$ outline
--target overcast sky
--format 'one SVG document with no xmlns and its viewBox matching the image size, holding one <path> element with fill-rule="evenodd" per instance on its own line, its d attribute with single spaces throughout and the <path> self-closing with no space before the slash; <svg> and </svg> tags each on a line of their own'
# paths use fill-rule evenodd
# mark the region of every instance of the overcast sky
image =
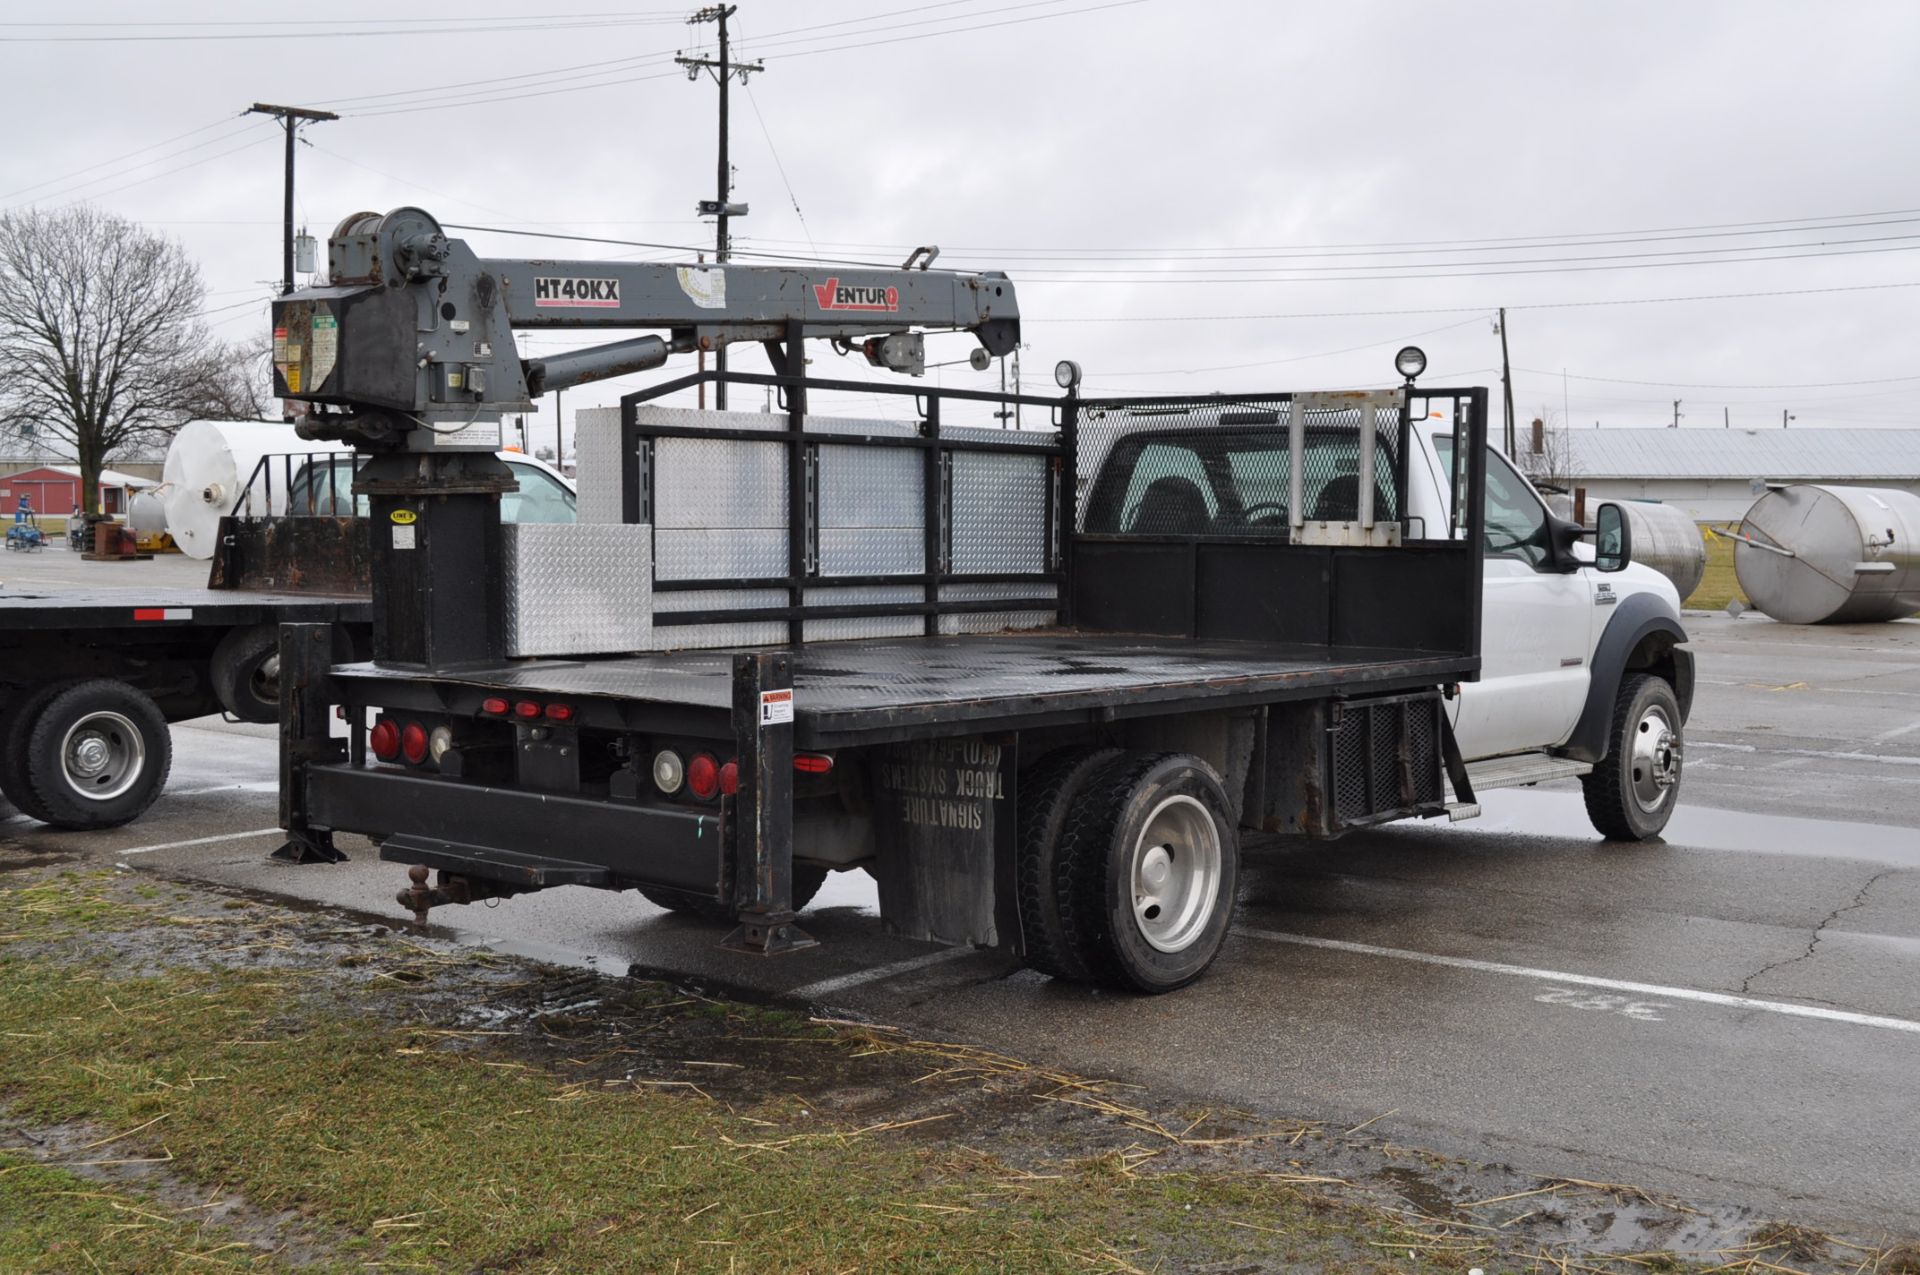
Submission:
<svg viewBox="0 0 1920 1275">
<path fill-rule="evenodd" d="M 1913 424 L 1920 201 L 1915 184 L 1920 5 L 1905 3 L 1179 3 L 1174 0 L 951 0 L 947 3 L 739 0 L 735 53 L 767 66 L 733 97 L 738 249 L 899 261 L 915 244 L 940 244 L 942 266 L 1006 269 L 1019 287 L 1028 387 L 1045 388 L 1058 358 L 1078 358 L 1093 392 L 1340 387 L 1390 382 L 1393 350 L 1417 340 L 1440 381 L 1498 384 L 1500 351 L 1491 313 L 1505 304 L 1521 419 L 1547 408 L 1581 428 L 1665 424 L 1678 397 L 1685 428 L 1753 427 Z M 692 204 L 713 194 L 716 90 L 674 68 L 674 52 L 712 45 L 714 26 L 686 24 L 691 7 L 469 0 L 457 9 L 341 0 L 319 9 L 210 1 L 10 3 L 0 7 L 7 73 L 0 85 L 0 207 L 86 199 L 176 236 L 204 263 L 210 322 L 229 339 L 267 330 L 266 296 L 280 269 L 281 152 L 277 125 L 239 112 L 255 101 L 321 106 L 344 118 L 309 128 L 299 156 L 299 217 L 321 238 L 346 213 L 417 203 L 444 221 L 703 247 L 713 238 Z M 679 257 L 675 252 L 469 233 L 481 255 Z M 615 400 L 631 380 L 570 392 L 566 408 Z M 998 383 L 963 366 L 940 371 L 948 385 Z M 934 358 L 964 358 L 958 337 L 933 342 Z M 855 373 L 817 346 L 816 371 Z M 573 344 L 534 333 L 527 353 Z"/>
</svg>

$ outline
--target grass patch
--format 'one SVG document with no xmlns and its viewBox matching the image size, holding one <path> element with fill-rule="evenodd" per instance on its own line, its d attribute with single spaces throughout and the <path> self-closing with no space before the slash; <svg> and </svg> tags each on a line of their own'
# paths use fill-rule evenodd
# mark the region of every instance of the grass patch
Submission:
<svg viewBox="0 0 1920 1275">
<path fill-rule="evenodd" d="M 1700 583 L 1682 605 L 1692 609 L 1723 610 L 1730 601 L 1738 599 L 1743 605 L 1751 605 L 1740 587 L 1734 565 L 1735 541 L 1727 536 L 1713 533 L 1726 528 L 1703 528 L 1706 552 L 1705 570 Z"/>
</svg>

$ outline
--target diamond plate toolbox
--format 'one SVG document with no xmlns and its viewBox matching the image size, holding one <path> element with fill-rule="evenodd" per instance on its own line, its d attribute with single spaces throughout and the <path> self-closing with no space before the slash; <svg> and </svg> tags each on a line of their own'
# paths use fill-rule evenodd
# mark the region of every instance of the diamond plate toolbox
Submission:
<svg viewBox="0 0 1920 1275">
<path fill-rule="evenodd" d="M 648 525 L 540 524 L 503 524 L 503 597 L 508 654 L 513 657 L 622 653 L 647 649 L 652 638 L 652 527 Z"/>
</svg>

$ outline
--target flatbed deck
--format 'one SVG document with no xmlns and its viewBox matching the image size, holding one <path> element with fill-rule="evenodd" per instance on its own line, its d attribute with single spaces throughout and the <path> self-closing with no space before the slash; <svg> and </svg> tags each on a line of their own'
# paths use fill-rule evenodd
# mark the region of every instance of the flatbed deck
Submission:
<svg viewBox="0 0 1920 1275">
<path fill-rule="evenodd" d="M 1050 630 L 961 636 L 851 640 L 807 644 L 794 651 L 795 746 L 819 748 L 883 742 L 967 730 L 1017 729 L 1087 720 L 1089 715 L 1116 718 L 1323 696 L 1331 689 L 1383 691 L 1433 685 L 1469 677 L 1478 669 L 1478 657 L 1375 648 L 1331 648 Z M 429 675 L 435 681 L 538 694 L 620 697 L 687 709 L 729 712 L 733 688 L 730 651 L 699 650 L 580 661 L 533 660 Z M 358 664 L 335 667 L 334 675 L 351 680 L 419 682 L 419 671 Z"/>
<path fill-rule="evenodd" d="M 37 588 L 30 586 L 0 590 L 0 631 L 106 629 L 133 626 L 246 625 L 286 621 L 371 621 L 371 602 L 365 595 L 214 589 L 173 586 L 137 587 Z"/>
</svg>

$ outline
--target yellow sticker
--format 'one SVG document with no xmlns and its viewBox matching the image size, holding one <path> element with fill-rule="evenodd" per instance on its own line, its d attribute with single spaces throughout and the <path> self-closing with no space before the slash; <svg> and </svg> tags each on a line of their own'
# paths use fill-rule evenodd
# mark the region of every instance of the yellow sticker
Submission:
<svg viewBox="0 0 1920 1275">
<path fill-rule="evenodd" d="M 392 522 L 396 524 L 407 525 L 415 523 L 418 515 L 413 510 L 402 508 L 393 511 L 390 516 Z"/>
</svg>

